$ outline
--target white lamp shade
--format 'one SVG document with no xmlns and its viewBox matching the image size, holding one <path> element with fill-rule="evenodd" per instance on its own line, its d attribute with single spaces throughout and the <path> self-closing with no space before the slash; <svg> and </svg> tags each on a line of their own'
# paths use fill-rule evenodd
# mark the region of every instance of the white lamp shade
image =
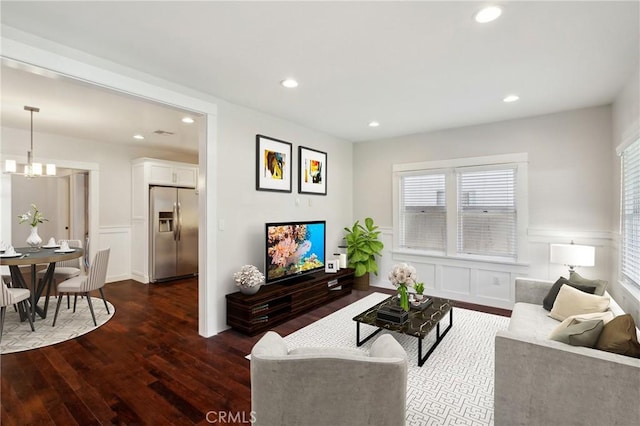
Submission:
<svg viewBox="0 0 640 426">
<path fill-rule="evenodd" d="M 582 245 L 570 244 L 551 244 L 550 249 L 550 262 L 560 264 L 571 266 L 595 266 L 595 247 Z"/>
<path fill-rule="evenodd" d="M 47 176 L 55 176 L 56 174 L 56 165 L 54 164 L 46 164 L 46 167 L 45 172 Z"/>
<path fill-rule="evenodd" d="M 43 171 L 42 164 L 40 163 L 32 163 L 32 171 L 33 175 L 40 176 L 42 175 Z"/>
<path fill-rule="evenodd" d="M 16 173 L 17 169 L 17 164 L 15 160 L 6 160 L 5 163 L 5 172 L 8 173 Z"/>
</svg>

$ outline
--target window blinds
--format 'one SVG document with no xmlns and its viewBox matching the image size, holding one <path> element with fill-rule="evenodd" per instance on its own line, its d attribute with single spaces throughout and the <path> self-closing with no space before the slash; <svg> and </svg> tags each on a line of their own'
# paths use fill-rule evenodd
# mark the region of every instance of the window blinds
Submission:
<svg viewBox="0 0 640 426">
<path fill-rule="evenodd" d="M 468 171 L 461 170 L 457 171 L 458 185 L 458 253 L 494 256 L 502 256 L 512 258 L 517 258 L 517 246 L 516 169 L 514 168 L 494 170 Z"/>
<path fill-rule="evenodd" d="M 621 207 L 622 235 L 621 266 L 622 274 L 629 280 L 640 286 L 640 140 L 638 140 L 624 150 L 622 156 L 622 186 Z"/>
<path fill-rule="evenodd" d="M 445 194 L 445 174 L 426 174 L 424 175 L 412 175 L 402 176 L 400 180 L 401 189 L 400 206 L 400 246 L 406 248 L 423 249 L 427 250 L 444 251 L 446 242 L 446 217 Z"/>
</svg>

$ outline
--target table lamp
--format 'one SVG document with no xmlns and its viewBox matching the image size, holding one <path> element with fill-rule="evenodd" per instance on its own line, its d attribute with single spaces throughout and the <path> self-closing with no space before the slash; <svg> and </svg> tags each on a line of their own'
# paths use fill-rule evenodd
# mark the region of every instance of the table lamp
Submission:
<svg viewBox="0 0 640 426">
<path fill-rule="evenodd" d="M 574 272 L 574 267 L 581 266 L 595 266 L 595 247 L 583 245 L 575 245 L 572 240 L 571 244 L 550 244 L 550 262 L 569 266 L 569 273 Z"/>
</svg>

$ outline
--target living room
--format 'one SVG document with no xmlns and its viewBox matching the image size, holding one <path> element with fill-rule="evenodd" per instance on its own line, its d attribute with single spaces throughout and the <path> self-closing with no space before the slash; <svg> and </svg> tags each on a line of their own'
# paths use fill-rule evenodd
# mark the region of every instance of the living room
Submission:
<svg viewBox="0 0 640 426">
<path fill-rule="evenodd" d="M 202 218 L 208 238 L 202 258 L 208 266 L 200 278 L 200 335 L 210 336 L 227 329 L 223 296 L 236 290 L 231 275 L 243 264 L 261 265 L 264 256 L 262 242 L 265 222 L 302 219 L 321 219 L 327 222 L 327 246 L 336 249 L 341 244 L 344 226 L 349 226 L 357 219 L 372 216 L 382 228 L 385 250 L 380 260 L 381 273 L 371 284 L 391 288 L 386 277 L 393 264 L 410 258 L 406 253 L 394 252 L 393 167 L 401 164 L 528 153 L 528 207 L 527 257 L 516 268 L 496 269 L 498 273 L 527 275 L 534 278 L 553 279 L 566 272 L 566 267 L 549 263 L 549 244 L 574 241 L 596 247 L 595 267 L 583 270 L 588 277 L 607 279 L 611 284 L 609 291 L 624 310 L 640 320 L 638 297 L 618 282 L 618 268 L 620 161 L 615 149 L 639 134 L 637 37 L 635 43 L 636 58 L 628 58 L 618 67 L 626 70 L 624 81 L 608 101 L 558 110 L 540 110 L 537 114 L 452 126 L 384 137 L 373 136 L 355 144 L 295 120 L 282 118 L 276 112 L 266 113 L 186 87 L 160 80 L 159 76 L 99 58 L 99 52 L 82 52 L 29 33 L 29 26 L 16 30 L 3 15 L 3 56 L 117 88 L 120 76 L 138 81 L 120 88 L 155 99 L 163 99 L 163 90 L 169 90 L 217 107 L 207 123 L 214 126 L 200 146 L 200 164 L 207 195 L 206 215 Z M 293 143 L 295 147 L 308 146 L 328 153 L 327 196 L 297 194 L 294 182 L 292 194 L 255 191 L 255 134 L 263 134 Z M 468 281 L 465 290 L 443 288 L 425 269 L 420 271 L 431 288 L 442 296 L 459 298 L 468 302 L 486 302 L 486 295 L 476 292 Z M 100 227 L 131 227 L 129 215 L 111 212 L 100 215 Z M 82 141 L 69 141 L 63 152 L 66 157 L 81 161 L 91 149 L 82 148 Z M 105 184 L 100 189 L 100 209 L 106 212 L 115 189 Z M 44 157 L 55 158 L 60 147 L 43 143 L 39 150 Z M 130 198 L 128 179 L 119 173 L 119 187 Z M 1 152 L 18 153 L 24 151 L 4 143 Z M 510 299 L 513 291 L 508 287 L 499 294 Z M 166 95 L 164 100 L 175 101 L 177 95 Z M 14 131 L 3 128 L 3 139 Z M 101 172 L 110 173 L 109 166 L 103 166 Z M 549 92 L 562 93 L 561 87 Z M 290 96 L 277 92 L 274 97 Z M 496 307 L 506 302 L 497 300 Z"/>
</svg>

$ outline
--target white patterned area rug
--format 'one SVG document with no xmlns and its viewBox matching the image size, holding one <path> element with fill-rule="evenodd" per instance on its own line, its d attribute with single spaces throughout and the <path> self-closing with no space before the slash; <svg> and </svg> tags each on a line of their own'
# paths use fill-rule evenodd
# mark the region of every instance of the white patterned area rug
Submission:
<svg viewBox="0 0 640 426">
<path fill-rule="evenodd" d="M 71 297 L 71 309 L 67 309 L 66 299 L 62 302 L 55 327 L 52 326 L 57 301 L 57 297 L 52 297 L 49 302 L 48 310 L 46 318 L 42 320 L 36 313 L 35 332 L 31 331 L 28 321 L 20 322 L 18 313 L 11 307 L 7 307 L 0 349 L 1 354 L 19 352 L 51 345 L 75 338 L 99 328 L 112 318 L 115 312 L 114 306 L 107 301 L 110 314 L 106 311 L 103 299 L 92 297 L 93 308 L 98 326 L 94 326 L 87 301 L 83 298 L 78 297 L 76 310 L 73 314 L 73 297 Z"/>
<path fill-rule="evenodd" d="M 494 365 L 494 338 L 497 331 L 507 328 L 509 319 L 505 317 L 457 308 L 453 308 L 453 326 L 421 368 L 417 364 L 417 338 L 390 332 L 408 353 L 407 425 L 493 425 Z M 289 348 L 318 346 L 325 347 L 356 347 L 356 324 L 352 318 L 389 296 L 381 293 L 374 293 L 286 337 Z M 361 338 L 370 334 L 376 327 L 361 324 Z M 435 338 L 435 330 L 423 342 L 423 351 L 430 347 Z M 376 336 L 359 348 L 367 352 Z M 445 329 L 449 319 L 447 314 L 441 322 L 441 330 Z"/>
</svg>

